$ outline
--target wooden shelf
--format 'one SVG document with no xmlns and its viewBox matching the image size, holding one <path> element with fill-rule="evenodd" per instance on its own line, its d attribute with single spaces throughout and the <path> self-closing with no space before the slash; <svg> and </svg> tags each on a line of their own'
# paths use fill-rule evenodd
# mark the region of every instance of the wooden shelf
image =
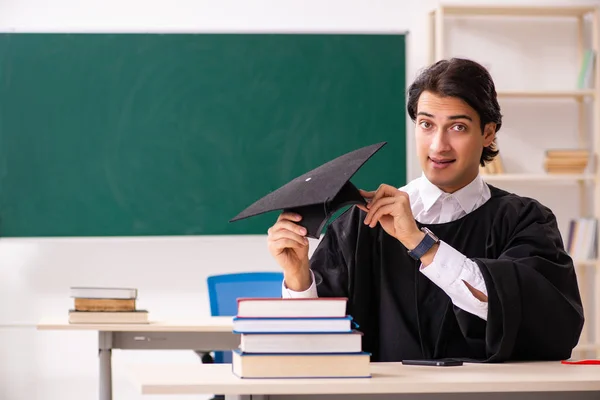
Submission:
<svg viewBox="0 0 600 400">
<path fill-rule="evenodd" d="M 598 264 L 598 260 L 574 260 L 574 264 L 577 266 L 583 267 L 588 266 L 595 266 Z"/>
<path fill-rule="evenodd" d="M 531 174 L 524 173 L 520 174 L 514 174 L 507 173 L 503 174 L 483 174 L 481 175 L 484 180 L 488 182 L 533 182 L 537 181 L 542 182 L 566 182 L 587 181 L 591 181 L 595 179 L 595 176 L 590 174 Z"/>
<path fill-rule="evenodd" d="M 497 92 L 498 97 L 505 98 L 531 98 L 535 99 L 544 98 L 550 99 L 555 98 L 575 98 L 573 99 L 582 98 L 588 96 L 595 96 L 595 91 L 592 89 L 582 89 L 576 90 L 550 90 L 546 91 L 542 90 L 538 91 L 528 90 L 501 90 Z"/>
<path fill-rule="evenodd" d="M 537 4 L 533 5 L 503 4 L 492 5 L 472 4 L 444 4 L 442 0 L 442 4 L 432 7 L 427 17 L 429 38 L 428 58 L 430 64 L 457 55 L 447 53 L 457 51 L 453 46 L 449 46 L 451 39 L 447 37 L 446 20 L 467 20 L 471 17 L 494 24 L 504 22 L 529 24 L 562 21 L 573 23 L 576 39 L 572 44 L 572 50 L 578 52 L 575 61 L 580 67 L 588 48 L 594 51 L 597 59 L 600 52 L 600 4 L 558 5 Z M 574 84 L 556 88 L 545 86 L 524 87 L 513 85 L 496 86 L 497 96 L 501 104 L 512 102 L 541 108 L 552 102 L 577 105 L 578 120 L 569 132 L 562 132 L 557 126 L 555 135 L 578 133 L 578 146 L 586 147 L 594 157 L 600 153 L 600 62 L 594 62 L 592 71 L 594 87 L 580 89 Z M 579 211 L 571 210 L 581 216 L 600 218 L 600 177 L 595 166 L 591 169 L 575 169 L 569 174 L 549 173 L 540 168 L 538 173 L 520 173 L 480 174 L 484 181 L 497 187 L 512 186 L 535 189 L 547 186 L 560 196 L 572 196 L 566 188 L 581 189 L 572 194 L 579 197 Z M 584 272 L 589 268 L 595 271 L 596 277 L 589 287 L 581 286 L 582 303 L 596 305 L 585 310 L 586 324 L 590 329 L 582 331 L 581 344 L 574 349 L 582 355 L 587 351 L 600 355 L 600 279 L 600 256 L 590 260 L 572 260 L 579 271 Z M 578 78 L 579 67 L 575 75 L 573 71 L 564 71 L 565 76 L 573 82 Z M 460 52 L 463 57 L 470 58 L 462 45 Z M 525 159 L 526 164 L 540 163 L 534 159 Z M 451 29 L 460 28 L 460 24 L 452 24 Z M 491 36 L 490 41 L 499 41 L 497 37 Z M 503 152 L 514 149 L 500 147 Z M 527 40 L 527 34 L 522 34 L 522 40 Z M 543 113 L 535 117 L 543 119 Z M 524 51 L 523 57 L 531 56 Z M 588 199 L 589 191 L 594 197 Z M 522 135 L 527 132 L 515 132 Z M 548 50 L 552 49 L 550 41 Z M 498 44 L 503 45 L 501 39 Z"/>
<path fill-rule="evenodd" d="M 539 6 L 501 5 L 497 6 L 473 5 L 442 5 L 439 7 L 445 15 L 460 16 L 504 16 L 543 17 L 578 17 L 594 11 L 598 8 L 592 6 L 551 6 L 543 5 Z M 430 13 L 434 13 L 435 10 Z"/>
</svg>

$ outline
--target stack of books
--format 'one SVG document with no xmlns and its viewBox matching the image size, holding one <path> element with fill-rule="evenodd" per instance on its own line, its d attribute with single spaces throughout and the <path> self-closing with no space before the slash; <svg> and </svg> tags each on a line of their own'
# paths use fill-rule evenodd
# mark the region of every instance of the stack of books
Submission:
<svg viewBox="0 0 600 400">
<path fill-rule="evenodd" d="M 240 298 L 238 302 L 238 311 L 233 320 L 233 332 L 241 335 L 240 346 L 232 354 L 232 373 L 241 378 L 303 378 L 370 377 L 370 354 L 362 351 L 362 332 L 353 329 L 352 317 L 346 314 L 347 298 L 312 298 L 308 299 L 256 298 Z"/>
<path fill-rule="evenodd" d="M 73 309 L 69 310 L 69 323 L 75 324 L 80 323 L 105 324 L 148 323 L 148 312 L 145 310 L 140 310 L 136 309 L 137 289 L 131 288 L 87 287 L 70 287 L 70 297 L 74 299 L 74 305 Z"/>
<path fill-rule="evenodd" d="M 589 157 L 589 151 L 585 149 L 553 149 L 546 151 L 544 165 L 545 169 L 548 173 L 565 174 L 582 174 L 585 170 L 587 166 Z"/>
</svg>

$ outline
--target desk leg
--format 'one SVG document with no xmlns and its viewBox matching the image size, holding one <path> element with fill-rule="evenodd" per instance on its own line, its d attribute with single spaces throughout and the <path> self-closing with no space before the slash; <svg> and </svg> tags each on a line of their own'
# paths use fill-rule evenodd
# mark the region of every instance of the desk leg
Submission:
<svg viewBox="0 0 600 400">
<path fill-rule="evenodd" d="M 99 400 L 112 400 L 112 367 L 111 363 L 112 347 L 112 332 L 99 331 Z"/>
</svg>

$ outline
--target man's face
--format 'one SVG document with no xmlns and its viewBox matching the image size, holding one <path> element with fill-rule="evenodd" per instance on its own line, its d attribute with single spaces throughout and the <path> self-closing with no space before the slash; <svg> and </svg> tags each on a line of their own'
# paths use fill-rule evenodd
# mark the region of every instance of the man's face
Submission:
<svg viewBox="0 0 600 400">
<path fill-rule="evenodd" d="M 427 178 L 435 185 L 446 192 L 451 193 L 456 191 L 470 183 L 477 175 L 479 168 L 479 163 L 483 148 L 491 144 L 495 136 L 495 124 L 488 124 L 485 128 L 485 135 L 482 135 L 479 116 L 475 110 L 459 98 L 439 96 L 430 92 L 425 91 L 420 96 L 417 107 L 416 127 L 415 131 L 417 150 L 422 170 Z"/>
</svg>

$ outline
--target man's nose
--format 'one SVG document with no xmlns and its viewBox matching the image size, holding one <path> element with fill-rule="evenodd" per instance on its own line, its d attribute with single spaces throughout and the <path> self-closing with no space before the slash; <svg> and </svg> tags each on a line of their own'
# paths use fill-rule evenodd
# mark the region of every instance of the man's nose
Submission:
<svg viewBox="0 0 600 400">
<path fill-rule="evenodd" d="M 444 131 L 440 130 L 438 130 L 435 134 L 433 138 L 431 143 L 430 148 L 433 152 L 444 152 L 449 150 L 450 148 L 448 138 Z"/>
</svg>

